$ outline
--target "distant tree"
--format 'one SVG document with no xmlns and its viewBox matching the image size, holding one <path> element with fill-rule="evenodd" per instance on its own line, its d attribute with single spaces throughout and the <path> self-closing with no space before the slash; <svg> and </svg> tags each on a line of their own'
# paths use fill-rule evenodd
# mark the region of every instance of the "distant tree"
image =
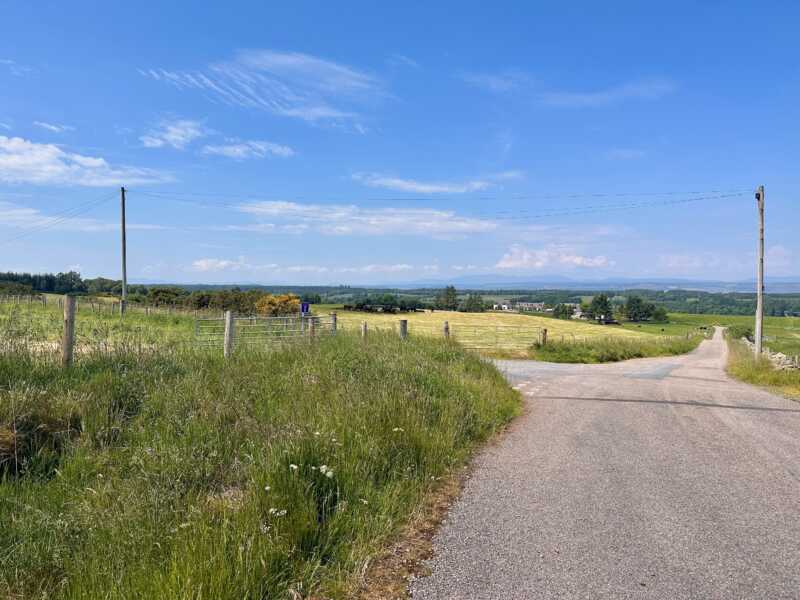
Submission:
<svg viewBox="0 0 800 600">
<path fill-rule="evenodd" d="M 151 287 L 148 292 L 148 302 L 154 305 L 165 305 L 180 304 L 183 298 L 188 296 L 187 292 L 181 288 L 167 286 Z"/>
<path fill-rule="evenodd" d="M 653 321 L 660 322 L 664 322 L 668 321 L 668 315 L 666 309 L 663 307 L 654 307 L 654 309 L 651 317 Z"/>
<path fill-rule="evenodd" d="M 593 297 L 589 307 L 589 311 L 588 311 L 590 318 L 597 319 L 606 319 L 611 318 L 613 314 L 611 304 L 607 295 L 602 293 Z"/>
<path fill-rule="evenodd" d="M 85 284 L 81 278 L 79 273 L 74 271 L 63 273 L 58 273 L 55 278 L 55 283 L 53 291 L 60 294 L 75 293 L 85 293 L 87 289 Z"/>
<path fill-rule="evenodd" d="M 307 293 L 309 292 L 301 294 L 301 301 L 313 304 L 318 304 L 322 303 L 322 298 L 320 294 L 316 293 Z"/>
<path fill-rule="evenodd" d="M 471 293 L 467 297 L 459 306 L 458 310 L 462 312 L 485 312 L 486 306 L 482 297 L 478 294 Z"/>
<path fill-rule="evenodd" d="M 646 320 L 651 317 L 654 305 L 645 303 L 640 296 L 629 296 L 623 308 L 623 313 L 628 320 L 636 322 Z"/>
<path fill-rule="evenodd" d="M 438 294 L 435 301 L 435 308 L 442 310 L 451 310 L 453 311 L 458 309 L 458 301 L 457 292 L 454 286 L 447 286 L 447 287 Z"/>
<path fill-rule="evenodd" d="M 571 319 L 574 313 L 574 307 L 570 305 L 562 304 L 557 304 L 553 310 L 553 317 L 560 319 Z"/>
</svg>

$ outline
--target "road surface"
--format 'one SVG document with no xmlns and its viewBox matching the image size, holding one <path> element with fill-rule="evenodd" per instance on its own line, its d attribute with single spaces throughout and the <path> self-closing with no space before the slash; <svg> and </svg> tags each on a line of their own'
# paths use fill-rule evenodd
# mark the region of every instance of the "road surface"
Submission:
<svg viewBox="0 0 800 600">
<path fill-rule="evenodd" d="M 413 599 L 663 598 L 742 599 L 800 598 L 800 404 L 729 379 L 723 370 L 728 352 L 720 331 L 689 355 L 602 365 L 562 365 L 524 361 L 498 361 L 498 365 L 525 395 L 528 411 L 497 444 L 491 445 L 478 457 L 460 500 L 454 505 L 434 541 L 435 555 L 428 565 L 433 574 L 412 582 Z"/>
</svg>

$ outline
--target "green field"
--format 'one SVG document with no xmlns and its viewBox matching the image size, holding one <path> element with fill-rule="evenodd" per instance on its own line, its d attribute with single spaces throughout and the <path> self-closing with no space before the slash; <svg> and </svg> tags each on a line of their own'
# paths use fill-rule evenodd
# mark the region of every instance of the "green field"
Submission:
<svg viewBox="0 0 800 600">
<path fill-rule="evenodd" d="M 442 336 L 444 321 L 449 323 L 451 336 L 466 346 L 492 354 L 525 357 L 533 344 L 540 341 L 543 329 L 547 329 L 547 339 L 554 341 L 572 342 L 603 338 L 629 338 L 650 337 L 646 333 L 631 331 L 618 327 L 598 325 L 582 321 L 567 321 L 532 315 L 500 312 L 468 313 L 449 311 L 429 311 L 398 314 L 388 314 L 345 311 L 337 308 L 338 321 L 345 330 L 358 330 L 362 322 L 368 322 L 368 329 L 397 331 L 401 319 L 407 320 L 409 335 Z M 329 311 L 335 307 L 324 307 Z"/>
<path fill-rule="evenodd" d="M 218 598 L 222 599 L 312 597 L 350 598 L 362 572 L 423 503 L 423 499 L 484 440 L 520 411 L 519 397 L 492 366 L 453 343 L 421 336 L 402 341 L 396 335 L 375 333 L 366 341 L 347 333 L 269 350 L 243 349 L 225 362 L 220 352 L 182 347 L 135 353 L 129 346 L 113 346 L 108 352 L 78 354 L 74 367 L 60 368 L 57 352 L 19 347 L 0 351 L 0 598 Z M 168 328 L 185 333 L 185 324 L 169 321 Z"/>
<path fill-rule="evenodd" d="M 726 327 L 749 328 L 754 328 L 754 316 L 699 314 L 669 313 L 669 322 L 665 324 L 655 323 L 624 323 L 623 327 L 628 330 L 666 335 L 683 335 L 694 332 L 700 327 L 718 325 Z M 783 352 L 789 355 L 800 355 L 800 317 L 773 317 L 769 316 L 764 318 L 764 327 L 765 345 L 775 352 Z"/>
</svg>

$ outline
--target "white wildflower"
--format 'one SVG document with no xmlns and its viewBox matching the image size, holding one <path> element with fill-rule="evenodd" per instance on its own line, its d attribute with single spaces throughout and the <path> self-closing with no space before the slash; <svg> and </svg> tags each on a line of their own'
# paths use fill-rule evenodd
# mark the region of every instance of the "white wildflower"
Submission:
<svg viewBox="0 0 800 600">
<path fill-rule="evenodd" d="M 334 474 L 333 470 L 331 470 L 329 469 L 325 474 L 327 478 L 333 478 Z"/>
<path fill-rule="evenodd" d="M 360 498 L 361 503 L 365 505 L 369 504 L 368 503 L 368 501 L 366 499 L 362 498 Z"/>
<path fill-rule="evenodd" d="M 396 432 L 404 432 L 404 429 L 403 429 L 399 427 L 396 427 L 391 431 Z"/>
<path fill-rule="evenodd" d="M 268 512 L 270 513 L 268 514 L 278 517 L 282 517 L 286 515 L 288 510 L 284 509 L 270 508 Z"/>
<path fill-rule="evenodd" d="M 294 464 L 290 464 L 289 466 L 290 470 L 295 471 L 296 471 L 299 469 L 298 465 Z"/>
<path fill-rule="evenodd" d="M 267 492 L 271 490 L 271 486 L 267 485 L 265 486 L 264 487 L 264 491 L 268 491 Z"/>
</svg>

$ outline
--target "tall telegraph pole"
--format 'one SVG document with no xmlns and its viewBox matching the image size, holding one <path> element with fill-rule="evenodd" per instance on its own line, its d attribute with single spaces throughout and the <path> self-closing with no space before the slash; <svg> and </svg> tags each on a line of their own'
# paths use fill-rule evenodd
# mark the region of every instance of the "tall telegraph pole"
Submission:
<svg viewBox="0 0 800 600">
<path fill-rule="evenodd" d="M 127 298 L 127 278 L 126 255 L 126 191 L 124 187 L 121 187 L 121 249 L 122 271 L 122 288 L 120 308 L 120 317 L 125 313 Z"/>
<path fill-rule="evenodd" d="M 764 219 L 765 197 L 764 185 L 760 185 L 756 190 L 755 197 L 757 201 L 759 216 L 759 233 L 758 252 L 757 281 L 757 302 L 755 322 L 755 352 L 758 357 L 762 352 L 763 324 L 763 306 L 764 284 Z"/>
</svg>

